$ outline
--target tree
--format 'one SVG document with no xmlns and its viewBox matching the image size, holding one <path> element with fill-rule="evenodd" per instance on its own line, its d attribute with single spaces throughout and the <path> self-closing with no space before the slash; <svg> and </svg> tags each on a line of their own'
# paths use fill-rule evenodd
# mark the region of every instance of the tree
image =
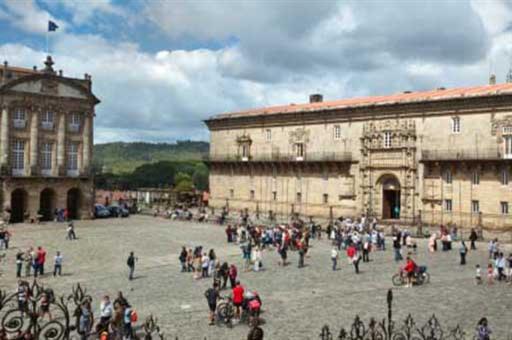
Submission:
<svg viewBox="0 0 512 340">
<path fill-rule="evenodd" d="M 178 192 L 184 192 L 193 190 L 194 188 L 192 177 L 188 174 L 181 172 L 179 172 L 175 177 L 175 190 Z"/>
</svg>

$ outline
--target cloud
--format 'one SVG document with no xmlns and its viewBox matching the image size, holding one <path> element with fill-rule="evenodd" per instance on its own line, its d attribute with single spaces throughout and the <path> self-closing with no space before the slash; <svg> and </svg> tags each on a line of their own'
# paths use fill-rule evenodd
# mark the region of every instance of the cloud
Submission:
<svg viewBox="0 0 512 340">
<path fill-rule="evenodd" d="M 12 25 L 22 31 L 37 34 L 44 34 L 47 32 L 48 24 L 48 20 L 51 20 L 55 22 L 59 25 L 59 31 L 64 31 L 67 25 L 64 20 L 58 20 L 47 11 L 40 8 L 34 1 L 28 0 L 4 0 L 2 5 L 0 3 L 0 12 L 4 12 L 2 16 L 0 13 L 0 20 L 7 20 Z"/>
<path fill-rule="evenodd" d="M 67 11 L 69 29 L 54 37 L 53 46 L 56 69 L 63 69 L 65 75 L 80 77 L 85 73 L 93 74 L 93 91 L 102 101 L 97 110 L 95 142 L 121 140 L 173 141 L 179 139 L 208 139 L 208 133 L 202 121 L 212 115 L 224 112 L 271 105 L 307 102 L 309 93 L 323 93 L 325 100 L 357 96 L 388 94 L 409 90 L 422 90 L 440 87 L 470 86 L 486 83 L 489 75 L 489 61 L 494 60 L 499 82 L 504 79 L 512 49 L 511 16 L 497 14 L 512 9 L 503 2 L 473 2 L 447 1 L 432 3 L 419 1 L 405 2 L 319 1 L 315 2 L 203 1 L 143 2 L 146 7 L 137 12 L 124 6 L 121 10 L 109 1 L 93 2 L 65 1 L 47 5 L 54 15 L 63 8 Z M 130 25 L 123 25 L 123 35 L 104 35 L 103 24 L 110 30 L 120 30 L 118 23 L 101 20 L 101 26 L 84 24 L 102 14 L 126 18 L 139 17 L 135 30 L 153 33 L 162 38 L 157 49 L 150 51 L 145 49 L 144 34 L 134 35 Z M 41 65 L 45 54 L 36 48 L 19 43 L 0 45 L 0 55 L 8 55 L 10 64 L 24 66 Z M 46 13 L 34 4 L 24 3 L 33 17 Z M 2 11 L 23 13 L 18 6 L 16 10 L 0 4 L 0 21 Z M 187 49 L 173 48 L 173 44 L 194 46 Z M 87 29 L 77 30 L 83 24 Z"/>
</svg>

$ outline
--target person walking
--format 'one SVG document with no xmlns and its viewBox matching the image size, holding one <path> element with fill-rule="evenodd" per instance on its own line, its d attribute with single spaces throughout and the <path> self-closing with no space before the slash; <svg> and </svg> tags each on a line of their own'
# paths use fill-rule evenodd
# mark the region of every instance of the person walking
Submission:
<svg viewBox="0 0 512 340">
<path fill-rule="evenodd" d="M 54 258 L 54 267 L 53 276 L 56 277 L 57 273 L 60 277 L 61 276 L 62 270 L 62 264 L 63 258 L 59 250 L 58 252 L 57 250 L 56 255 Z"/>
<path fill-rule="evenodd" d="M 400 243 L 401 236 L 400 232 L 398 232 L 393 236 L 393 240 L 394 258 L 395 262 L 399 262 L 399 261 L 403 260 L 403 258 L 401 254 L 401 241 Z"/>
<path fill-rule="evenodd" d="M 476 241 L 478 238 L 478 236 L 474 228 L 472 228 L 470 234 L 469 238 L 470 242 L 470 249 L 472 250 L 476 250 Z"/>
<path fill-rule="evenodd" d="M 256 246 L 254 252 L 254 271 L 257 272 L 261 269 L 259 268 L 262 267 L 262 252 L 260 248 L 260 246 Z"/>
<path fill-rule="evenodd" d="M 232 263 L 229 269 L 229 274 L 230 284 L 232 289 L 235 287 L 236 283 L 237 273 L 237 269 L 235 265 L 233 264 Z"/>
<path fill-rule="evenodd" d="M 299 242 L 298 246 L 299 260 L 298 264 L 298 268 L 303 268 L 304 266 L 304 259 L 306 250 L 305 248 L 306 246 L 304 242 Z"/>
<path fill-rule="evenodd" d="M 38 248 L 37 255 L 37 266 L 39 273 L 41 276 L 44 275 L 44 267 L 46 259 L 46 251 L 43 247 L 39 246 Z"/>
<path fill-rule="evenodd" d="M 181 272 L 186 272 L 187 270 L 187 264 L 186 266 L 187 258 L 187 251 L 185 246 L 183 246 L 181 252 L 179 256 L 179 260 L 181 265 Z"/>
<path fill-rule="evenodd" d="M 334 246 L 333 246 L 331 251 L 332 269 L 334 271 L 338 270 L 337 269 L 337 263 L 339 255 L 337 248 Z"/>
<path fill-rule="evenodd" d="M 219 287 L 217 283 L 214 283 L 213 288 L 210 288 L 206 290 L 205 295 L 209 308 L 209 325 L 214 325 L 215 323 L 215 314 L 217 305 L 217 301 L 219 297 Z"/>
<path fill-rule="evenodd" d="M 244 298 L 244 289 L 241 284 L 240 281 L 237 281 L 235 286 L 232 291 L 233 301 L 233 303 L 236 309 L 235 314 L 235 318 L 239 320 L 240 320 L 241 312 L 241 308 L 243 304 Z"/>
<path fill-rule="evenodd" d="M 73 221 L 70 221 L 67 228 L 67 235 L 66 239 L 69 240 L 75 240 L 77 239 L 76 234 L 74 229 L 74 225 Z"/>
<path fill-rule="evenodd" d="M 227 285 L 227 283 L 229 276 L 229 266 L 227 262 L 224 262 L 221 266 L 219 270 L 219 273 L 222 279 L 222 284 L 220 287 L 220 289 L 225 289 Z"/>
<path fill-rule="evenodd" d="M 359 262 L 361 258 L 360 257 L 356 247 L 354 243 L 353 242 L 348 246 L 347 251 L 347 255 L 349 262 L 353 264 L 355 271 L 356 274 L 359 274 Z"/>
<path fill-rule="evenodd" d="M 16 257 L 16 276 L 17 278 L 21 278 L 22 266 L 23 266 L 24 258 L 23 259 L 24 254 L 21 250 L 17 252 Z"/>
<path fill-rule="evenodd" d="M 24 256 L 25 268 L 25 276 L 29 278 L 30 274 L 32 266 L 33 259 L 32 258 L 32 248 L 28 248 L 30 249 L 27 249 Z"/>
<path fill-rule="evenodd" d="M 506 277 L 505 273 L 506 261 L 504 255 L 501 251 L 498 255 L 497 259 L 495 260 L 498 273 L 498 281 L 501 281 L 507 278 Z"/>
<path fill-rule="evenodd" d="M 465 241 L 461 241 L 461 246 L 459 250 L 460 256 L 460 265 L 465 265 L 466 263 L 466 258 L 467 250 L 468 250 L 464 242 Z"/>
<path fill-rule="evenodd" d="M 138 259 L 134 256 L 134 252 L 132 251 L 129 256 L 127 260 L 127 265 L 129 269 L 129 277 L 128 277 L 130 281 L 133 280 L 135 267 L 135 263 L 137 260 Z"/>
</svg>

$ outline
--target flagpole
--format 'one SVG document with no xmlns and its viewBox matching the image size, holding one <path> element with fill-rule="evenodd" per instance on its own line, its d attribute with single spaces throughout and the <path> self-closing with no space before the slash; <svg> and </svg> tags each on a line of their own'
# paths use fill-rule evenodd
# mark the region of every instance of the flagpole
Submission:
<svg viewBox="0 0 512 340">
<path fill-rule="evenodd" d="M 49 33 L 47 28 L 46 35 L 46 54 L 49 55 Z"/>
</svg>

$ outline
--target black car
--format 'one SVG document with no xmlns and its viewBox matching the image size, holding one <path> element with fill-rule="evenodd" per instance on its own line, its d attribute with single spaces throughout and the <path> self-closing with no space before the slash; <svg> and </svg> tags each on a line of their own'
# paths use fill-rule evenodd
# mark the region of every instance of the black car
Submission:
<svg viewBox="0 0 512 340">
<path fill-rule="evenodd" d="M 129 215 L 129 211 L 126 209 L 122 207 L 118 206 L 110 206 L 106 208 L 109 210 L 111 216 L 114 217 L 128 217 Z"/>
</svg>

